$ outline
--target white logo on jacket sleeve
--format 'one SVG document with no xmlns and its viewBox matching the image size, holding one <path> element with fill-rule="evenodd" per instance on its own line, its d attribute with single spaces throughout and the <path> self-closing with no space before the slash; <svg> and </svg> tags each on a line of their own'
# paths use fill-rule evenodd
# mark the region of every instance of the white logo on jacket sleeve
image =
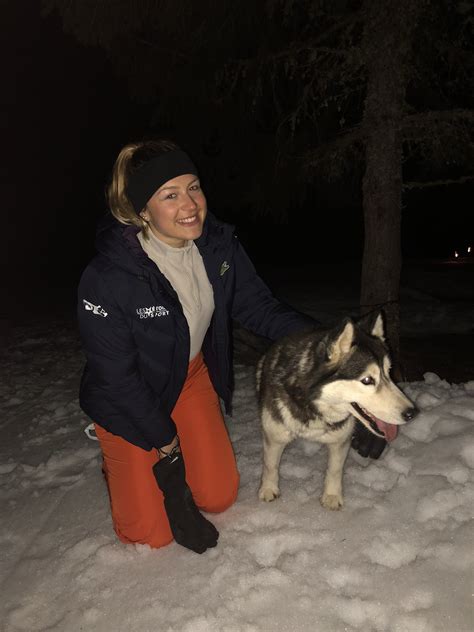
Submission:
<svg viewBox="0 0 474 632">
<path fill-rule="evenodd" d="M 154 306 L 138 308 L 137 307 L 136 312 L 141 319 L 160 317 L 169 315 L 169 310 L 163 306 L 159 305 L 160 306 Z"/>
<path fill-rule="evenodd" d="M 98 315 L 103 317 L 107 317 L 108 313 L 99 305 L 95 305 L 87 300 L 83 299 L 83 303 L 86 311 L 92 311 L 94 315 Z"/>
</svg>

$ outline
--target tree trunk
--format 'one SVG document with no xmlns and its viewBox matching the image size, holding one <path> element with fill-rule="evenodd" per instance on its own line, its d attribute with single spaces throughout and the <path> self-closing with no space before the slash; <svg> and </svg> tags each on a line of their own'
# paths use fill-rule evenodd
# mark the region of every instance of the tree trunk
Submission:
<svg viewBox="0 0 474 632">
<path fill-rule="evenodd" d="M 401 261 L 401 204 L 402 182 L 402 147 L 401 124 L 404 111 L 409 51 L 411 47 L 411 36 L 421 2 L 414 0 L 388 0 L 382 4 L 377 0 L 366 0 L 364 7 L 365 19 L 365 29 L 363 47 L 367 70 L 367 92 L 364 107 L 363 125 L 366 132 L 366 166 L 363 181 L 363 203 L 365 234 L 361 284 L 361 312 L 366 313 L 381 307 L 386 312 L 387 336 L 396 364 L 399 356 L 400 315 L 399 300 Z"/>
</svg>

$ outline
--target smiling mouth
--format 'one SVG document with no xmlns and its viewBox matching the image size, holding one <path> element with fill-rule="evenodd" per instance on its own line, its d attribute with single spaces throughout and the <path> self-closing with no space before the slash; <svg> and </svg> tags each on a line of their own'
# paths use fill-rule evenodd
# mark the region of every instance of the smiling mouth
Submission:
<svg viewBox="0 0 474 632">
<path fill-rule="evenodd" d="M 193 216 L 181 219 L 178 219 L 177 222 L 178 223 L 182 225 L 189 225 L 193 224 L 198 220 L 198 216 L 196 215 Z"/>
<path fill-rule="evenodd" d="M 360 416 L 368 423 L 363 425 L 367 427 L 371 432 L 380 438 L 383 438 L 390 442 L 394 440 L 398 433 L 398 428 L 396 425 L 388 423 L 378 418 L 362 407 L 355 402 L 352 402 L 351 405 L 358 414 L 357 416 L 359 421 L 361 421 Z"/>
</svg>

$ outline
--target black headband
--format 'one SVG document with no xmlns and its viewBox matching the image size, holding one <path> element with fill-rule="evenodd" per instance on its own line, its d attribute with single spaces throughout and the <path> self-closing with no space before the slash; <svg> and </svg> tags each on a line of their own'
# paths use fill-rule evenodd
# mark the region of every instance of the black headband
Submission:
<svg viewBox="0 0 474 632">
<path fill-rule="evenodd" d="M 164 184 L 170 180 L 181 175 L 188 174 L 197 175 L 197 170 L 190 158 L 184 151 L 178 150 L 173 150 L 164 153 L 150 160 L 143 165 L 134 173 L 130 176 L 126 189 L 126 193 L 128 198 L 132 204 L 136 213 L 139 214 L 156 191 Z"/>
</svg>

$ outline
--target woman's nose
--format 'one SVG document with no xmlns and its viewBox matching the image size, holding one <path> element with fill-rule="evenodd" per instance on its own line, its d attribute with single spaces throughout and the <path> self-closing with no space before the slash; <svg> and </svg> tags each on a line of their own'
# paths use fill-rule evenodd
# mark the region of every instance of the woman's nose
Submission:
<svg viewBox="0 0 474 632">
<path fill-rule="evenodd" d="M 195 200 L 191 195 L 187 194 L 183 204 L 184 208 L 191 209 L 195 210 L 193 209 L 197 208 L 197 204 Z"/>
</svg>

